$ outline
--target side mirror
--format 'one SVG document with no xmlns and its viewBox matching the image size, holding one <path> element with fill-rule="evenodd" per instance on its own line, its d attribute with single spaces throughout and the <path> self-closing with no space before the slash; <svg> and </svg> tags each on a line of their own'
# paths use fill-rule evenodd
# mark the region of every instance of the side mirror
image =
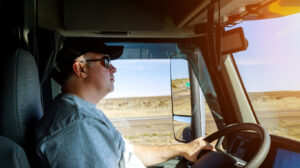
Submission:
<svg viewBox="0 0 300 168">
<path fill-rule="evenodd" d="M 192 140 L 191 129 L 191 109 L 192 111 L 191 104 L 191 98 L 190 83 L 189 76 L 188 61 L 184 59 L 171 59 L 171 86 L 172 108 L 173 130 L 174 136 L 176 140 L 183 142 L 189 142 Z"/>
<path fill-rule="evenodd" d="M 199 83 L 197 78 L 192 68 L 186 59 L 180 57 L 176 59 L 171 59 L 171 89 L 172 107 L 174 136 L 176 140 L 183 142 L 189 142 L 195 138 L 202 136 L 203 138 L 205 135 L 205 115 L 205 99 Z"/>
<path fill-rule="evenodd" d="M 182 142 L 187 143 L 192 141 L 191 126 L 191 117 L 178 116 L 174 116 L 173 114 L 173 121 L 174 135 L 175 139 Z"/>
</svg>

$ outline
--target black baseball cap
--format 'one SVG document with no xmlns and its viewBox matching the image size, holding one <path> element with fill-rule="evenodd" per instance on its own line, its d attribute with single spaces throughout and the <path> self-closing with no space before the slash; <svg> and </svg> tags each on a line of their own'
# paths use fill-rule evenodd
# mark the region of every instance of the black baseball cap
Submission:
<svg viewBox="0 0 300 168">
<path fill-rule="evenodd" d="M 60 72 L 69 73 L 73 72 L 72 66 L 74 62 L 75 59 L 84 54 L 88 52 L 92 52 L 96 53 L 107 54 L 110 56 L 111 60 L 113 60 L 117 59 L 122 55 L 124 47 L 122 46 L 109 46 L 105 44 L 101 41 L 101 39 L 94 38 L 78 37 L 71 37 L 73 38 L 69 38 L 65 39 L 63 46 L 57 57 L 57 66 L 60 71 Z"/>
</svg>

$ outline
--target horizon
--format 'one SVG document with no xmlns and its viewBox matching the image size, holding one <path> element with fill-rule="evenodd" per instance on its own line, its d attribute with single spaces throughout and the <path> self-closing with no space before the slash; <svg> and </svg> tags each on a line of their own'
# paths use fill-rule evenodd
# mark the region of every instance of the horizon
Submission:
<svg viewBox="0 0 300 168">
<path fill-rule="evenodd" d="M 245 35 L 249 43 L 247 50 L 239 52 L 233 54 L 236 63 L 245 87 L 248 93 L 265 92 L 287 92 L 291 91 L 295 92 L 300 91 L 300 77 L 298 77 L 300 70 L 300 50 L 298 51 L 300 40 L 300 21 L 300 13 L 279 18 L 254 21 L 244 21 L 235 27 L 243 27 Z M 114 60 L 112 63 L 117 69 L 117 73 L 115 73 L 115 90 L 106 96 L 106 98 L 128 97 L 146 97 L 167 96 L 171 95 L 171 85 L 170 78 L 181 78 L 188 77 L 188 71 L 184 64 L 184 61 L 165 59 L 135 60 L 130 59 L 126 60 Z M 177 69 L 170 72 L 171 65 Z"/>
<path fill-rule="evenodd" d="M 149 96 L 145 96 L 129 97 L 104 97 L 104 99 L 128 99 L 132 98 L 130 99 L 139 98 L 148 98 L 163 97 L 171 97 L 171 93 L 170 95 L 165 95 Z M 276 91 L 270 91 L 254 92 L 248 92 L 247 91 L 248 95 L 259 93 L 275 93 L 286 92 L 299 93 L 300 96 L 300 90 L 278 90 Z M 292 95 L 287 95 L 290 96 Z"/>
</svg>

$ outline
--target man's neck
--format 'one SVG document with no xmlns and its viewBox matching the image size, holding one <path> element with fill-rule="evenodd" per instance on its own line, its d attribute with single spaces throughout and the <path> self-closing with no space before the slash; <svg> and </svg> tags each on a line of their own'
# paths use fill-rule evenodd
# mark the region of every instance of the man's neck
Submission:
<svg viewBox="0 0 300 168">
<path fill-rule="evenodd" d="M 79 92 L 69 91 L 64 91 L 66 92 L 62 92 L 66 94 L 71 94 L 76 96 L 91 103 L 96 105 L 103 97 L 102 98 L 98 96 L 93 95 L 89 95 L 83 94 Z"/>
<path fill-rule="evenodd" d="M 74 82 L 70 81 L 72 82 L 65 84 L 67 85 L 63 87 L 63 93 L 76 95 L 78 97 L 91 103 L 96 105 L 102 98 L 106 96 L 106 94 L 104 94 L 99 91 L 88 86 L 83 83 Z"/>
</svg>

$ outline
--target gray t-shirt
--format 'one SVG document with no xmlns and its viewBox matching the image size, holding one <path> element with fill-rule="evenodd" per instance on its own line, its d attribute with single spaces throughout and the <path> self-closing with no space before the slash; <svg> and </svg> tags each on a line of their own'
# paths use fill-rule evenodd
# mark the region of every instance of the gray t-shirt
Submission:
<svg viewBox="0 0 300 168">
<path fill-rule="evenodd" d="M 70 167 L 75 167 L 86 168 L 93 167 L 105 168 L 124 167 L 123 153 L 125 150 L 125 143 L 120 133 L 115 128 L 107 117 L 103 113 L 101 110 L 97 109 L 95 105 L 84 100 L 76 96 L 68 94 L 63 94 L 56 97 L 49 111 L 45 115 L 39 123 L 36 132 L 36 137 L 37 153 L 43 166 L 52 167 L 59 167 L 63 168 Z"/>
</svg>

